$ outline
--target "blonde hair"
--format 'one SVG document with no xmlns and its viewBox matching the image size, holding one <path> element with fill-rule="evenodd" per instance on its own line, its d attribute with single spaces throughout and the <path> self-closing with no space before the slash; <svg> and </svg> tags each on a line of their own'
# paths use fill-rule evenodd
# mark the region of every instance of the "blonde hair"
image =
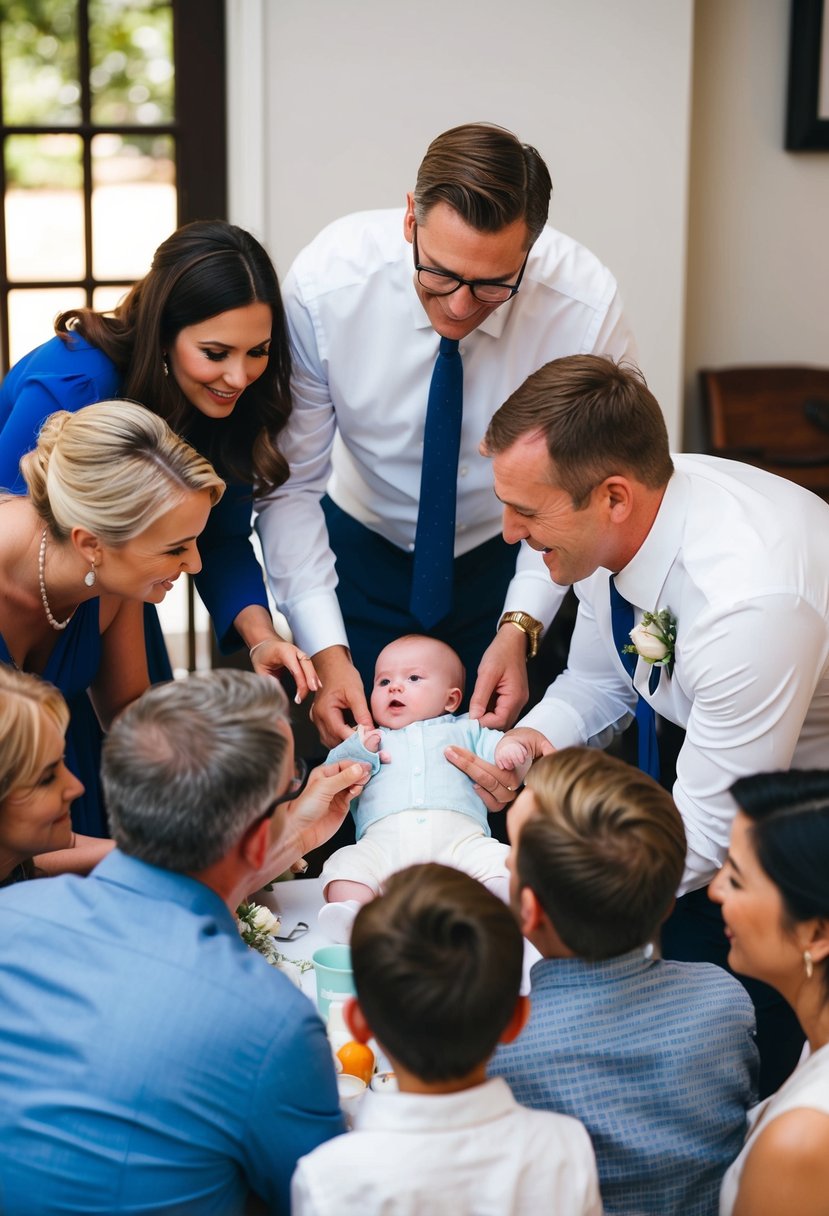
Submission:
<svg viewBox="0 0 829 1216">
<path fill-rule="evenodd" d="M 564 943 L 579 957 L 597 960 L 618 956 L 651 940 L 669 909 L 684 870 L 686 839 L 682 819 L 669 793 L 645 773 L 595 749 L 572 747 L 539 759 L 525 780 L 535 799 L 536 811 L 520 828 L 515 868 L 521 885 L 532 889 Z"/>
<path fill-rule="evenodd" d="M 73 527 L 84 527 L 107 545 L 118 546 L 141 534 L 189 492 L 208 491 L 212 507 L 221 499 L 225 485 L 209 462 L 175 434 L 163 420 L 136 402 L 125 400 L 111 400 L 90 405 L 74 413 L 59 411 L 47 418 L 40 432 L 36 448 L 21 459 L 21 470 L 36 512 L 60 542 L 67 539 Z"/>
<path fill-rule="evenodd" d="M 69 722 L 69 711 L 62 695 L 54 686 L 32 675 L 20 672 L 0 663 L 0 805 L 18 788 L 33 784 L 42 767 L 44 726 L 50 722 L 64 735 Z"/>
</svg>

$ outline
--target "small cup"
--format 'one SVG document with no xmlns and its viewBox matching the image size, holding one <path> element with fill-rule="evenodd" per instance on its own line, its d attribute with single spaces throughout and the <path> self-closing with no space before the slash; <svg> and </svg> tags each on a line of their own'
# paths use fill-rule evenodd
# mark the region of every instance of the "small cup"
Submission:
<svg viewBox="0 0 829 1216">
<path fill-rule="evenodd" d="M 350 996 L 356 995 L 352 970 L 350 947 L 343 945 L 332 945 L 318 948 L 311 957 L 315 973 L 317 993 L 317 1006 L 323 1020 L 327 1022 L 331 1003 L 336 1001 L 343 1002 Z"/>
</svg>

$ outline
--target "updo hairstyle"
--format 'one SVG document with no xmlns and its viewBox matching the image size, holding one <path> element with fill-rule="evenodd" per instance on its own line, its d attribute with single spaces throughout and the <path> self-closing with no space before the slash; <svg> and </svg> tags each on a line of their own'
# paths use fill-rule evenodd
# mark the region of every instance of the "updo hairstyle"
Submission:
<svg viewBox="0 0 829 1216">
<path fill-rule="evenodd" d="M 52 723 L 62 735 L 66 732 L 69 720 L 69 710 L 60 692 L 50 684 L 32 675 L 18 671 L 4 664 L 0 664 L 0 808 L 9 795 L 17 789 L 34 783 L 43 765 L 43 734 L 46 723 Z"/>
</svg>

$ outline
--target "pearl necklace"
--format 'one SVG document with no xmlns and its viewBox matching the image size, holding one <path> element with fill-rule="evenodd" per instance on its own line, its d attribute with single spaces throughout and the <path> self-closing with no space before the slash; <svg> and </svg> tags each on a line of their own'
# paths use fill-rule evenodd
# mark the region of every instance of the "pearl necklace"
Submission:
<svg viewBox="0 0 829 1216">
<path fill-rule="evenodd" d="M 47 621 L 54 630 L 61 631 L 67 627 L 75 613 L 75 608 L 63 622 L 58 621 L 54 616 L 50 608 L 46 592 L 44 573 L 45 565 L 45 555 L 48 529 L 44 528 L 41 539 L 38 561 L 38 573 L 40 593 Z"/>
</svg>

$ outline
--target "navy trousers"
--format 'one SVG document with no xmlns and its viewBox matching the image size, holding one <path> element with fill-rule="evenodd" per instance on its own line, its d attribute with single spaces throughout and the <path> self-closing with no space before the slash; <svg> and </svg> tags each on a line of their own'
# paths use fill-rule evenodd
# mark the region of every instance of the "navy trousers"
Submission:
<svg viewBox="0 0 829 1216">
<path fill-rule="evenodd" d="M 759 1097 L 763 1098 L 776 1091 L 793 1070 L 799 1059 L 805 1036 L 792 1009 L 778 992 L 766 984 L 731 972 L 745 987 L 755 1007 L 757 1026 L 757 1044 L 760 1056 Z M 726 961 L 730 946 L 724 932 L 721 908 L 707 897 L 707 887 L 689 893 L 677 900 L 676 907 L 662 928 L 662 952 L 665 959 L 712 962 L 730 971 Z"/>
<path fill-rule="evenodd" d="M 375 661 L 381 649 L 402 634 L 426 632 L 450 645 L 459 654 L 467 674 L 467 687 L 462 709 L 466 710 L 482 654 L 494 637 L 508 584 L 514 573 L 517 550 L 498 536 L 457 559 L 454 564 L 454 603 L 450 613 L 427 632 L 409 611 L 413 557 L 354 520 L 325 496 L 323 505 L 339 581 L 337 593 L 346 626 L 354 665 L 360 673 L 368 692 L 372 686 Z"/>
</svg>

